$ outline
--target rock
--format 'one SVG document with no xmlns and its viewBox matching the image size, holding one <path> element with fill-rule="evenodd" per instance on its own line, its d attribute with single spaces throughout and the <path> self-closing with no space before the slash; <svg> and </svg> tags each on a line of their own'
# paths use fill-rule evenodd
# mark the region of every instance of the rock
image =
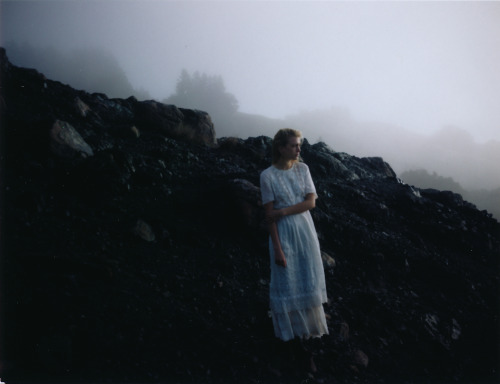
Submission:
<svg viewBox="0 0 500 384">
<path fill-rule="evenodd" d="M 441 191 L 434 189 L 424 189 L 419 192 L 425 197 L 431 198 L 436 201 L 445 204 L 453 204 L 457 206 L 462 206 L 464 203 L 463 197 L 459 194 L 455 193 L 451 191 Z"/>
<path fill-rule="evenodd" d="M 362 351 L 358 349 L 358 350 L 355 351 L 353 355 L 353 360 L 354 362 L 358 367 L 367 368 L 369 363 L 369 359 L 367 355 Z"/>
<path fill-rule="evenodd" d="M 343 153 L 333 151 L 329 146 L 324 143 L 321 142 L 304 147 L 307 154 L 304 157 L 307 163 L 311 162 L 313 167 L 319 166 L 318 171 L 327 177 L 336 177 L 346 181 L 354 181 L 364 179 L 396 179 L 396 175 L 388 163 L 384 162 L 382 158 L 376 157 L 359 158 Z"/>
<path fill-rule="evenodd" d="M 460 338 L 462 330 L 459 324 L 455 318 L 453 318 L 452 321 L 451 338 L 456 341 L 457 340 Z"/>
<path fill-rule="evenodd" d="M 323 251 L 321 251 L 321 256 L 323 263 L 324 268 L 327 269 L 331 269 L 335 267 L 336 265 L 335 259 L 333 258 L 325 252 Z"/>
<path fill-rule="evenodd" d="M 324 143 L 320 142 L 310 146 L 313 154 L 313 159 L 319 163 L 322 164 L 321 169 L 322 173 L 330 177 L 333 175 L 340 175 L 343 179 L 352 181 L 353 180 L 358 180 L 359 176 L 345 165 L 343 163 L 341 158 L 329 147 Z"/>
<path fill-rule="evenodd" d="M 67 122 L 56 120 L 50 131 L 50 146 L 53 153 L 62 157 L 69 158 L 84 158 L 94 155 L 92 148 L 87 144 L 76 130 Z"/>
<path fill-rule="evenodd" d="M 152 100 L 139 102 L 135 105 L 136 117 L 139 127 L 145 130 L 157 130 L 162 132 L 171 137 L 175 135 L 180 136 L 181 127 L 181 123 L 183 116 L 180 110 L 175 105 L 166 105 Z"/>
<path fill-rule="evenodd" d="M 148 242 L 152 242 L 155 241 L 155 235 L 150 225 L 143 221 L 143 220 L 139 219 L 136 223 L 135 228 L 134 226 L 133 232 L 135 235 Z"/>
<path fill-rule="evenodd" d="M 205 144 L 209 146 L 215 146 L 217 143 L 215 129 L 210 116 L 207 112 L 197 110 L 193 110 L 181 108 L 180 110 L 184 117 L 182 122 L 181 133 L 181 137 L 185 135 L 193 141 Z"/>
<path fill-rule="evenodd" d="M 393 170 L 388 163 L 384 162 L 381 157 L 368 157 L 361 160 L 366 164 L 368 168 L 372 170 L 374 174 L 378 175 L 378 177 L 385 178 L 396 178 L 396 174 Z"/>
<path fill-rule="evenodd" d="M 138 127 L 132 126 L 130 129 L 130 131 L 133 137 L 139 138 L 140 137 L 140 133 L 138 129 L 136 128 Z"/>
<path fill-rule="evenodd" d="M 88 113 L 90 110 L 89 106 L 82 101 L 78 96 L 75 100 L 75 108 L 78 114 L 83 117 L 86 117 Z"/>
<path fill-rule="evenodd" d="M 147 101 L 139 102 L 135 105 L 137 125 L 143 130 L 158 131 L 164 134 L 169 138 L 182 139 L 212 146 L 216 144 L 215 131 L 210 116 L 206 112 L 184 109 L 180 109 L 173 105 L 167 105 L 151 100 Z"/>
<path fill-rule="evenodd" d="M 424 325 L 426 329 L 432 336 L 436 336 L 438 332 L 438 328 L 439 320 L 438 316 L 434 314 L 426 313 L 424 319 L 423 319 L 425 324 Z"/>
<path fill-rule="evenodd" d="M 339 330 L 339 337 L 341 341 L 347 341 L 349 338 L 349 326 L 346 322 L 342 322 L 340 325 Z"/>
</svg>

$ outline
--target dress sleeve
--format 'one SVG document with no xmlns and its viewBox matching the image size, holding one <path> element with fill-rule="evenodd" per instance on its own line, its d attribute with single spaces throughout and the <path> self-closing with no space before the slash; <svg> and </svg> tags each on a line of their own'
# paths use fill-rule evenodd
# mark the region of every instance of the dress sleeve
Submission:
<svg viewBox="0 0 500 384">
<path fill-rule="evenodd" d="M 313 193 L 313 195 L 314 193 L 316 198 L 318 197 L 316 191 L 316 189 L 311 176 L 309 169 L 309 168 L 307 165 L 303 168 L 305 168 L 305 181 L 304 179 L 305 187 L 305 194 Z"/>
<path fill-rule="evenodd" d="M 264 205 L 270 202 L 275 200 L 271 182 L 270 175 L 267 174 L 263 172 L 260 176 L 260 184 L 261 190 L 262 204 Z"/>
</svg>

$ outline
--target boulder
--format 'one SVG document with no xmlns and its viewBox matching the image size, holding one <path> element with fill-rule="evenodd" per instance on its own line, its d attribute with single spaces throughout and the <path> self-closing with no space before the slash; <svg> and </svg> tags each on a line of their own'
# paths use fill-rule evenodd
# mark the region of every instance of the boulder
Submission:
<svg viewBox="0 0 500 384">
<path fill-rule="evenodd" d="M 160 132 L 169 138 L 182 139 L 211 146 L 216 145 L 215 130 L 209 114 L 205 112 L 186 109 L 180 109 L 173 105 L 168 105 L 157 102 L 153 100 L 139 102 L 135 105 L 137 126 L 142 130 L 144 130 Z"/>
<path fill-rule="evenodd" d="M 85 158 L 94 155 L 92 148 L 87 144 L 73 126 L 64 121 L 56 120 L 52 126 L 50 133 L 50 147 L 53 153 L 59 156 L 67 158 Z"/>
<path fill-rule="evenodd" d="M 181 128 L 180 137 L 186 136 L 193 141 L 205 144 L 209 146 L 215 146 L 217 143 L 215 129 L 210 116 L 207 112 L 195 110 L 180 108 L 183 118 Z"/>
</svg>

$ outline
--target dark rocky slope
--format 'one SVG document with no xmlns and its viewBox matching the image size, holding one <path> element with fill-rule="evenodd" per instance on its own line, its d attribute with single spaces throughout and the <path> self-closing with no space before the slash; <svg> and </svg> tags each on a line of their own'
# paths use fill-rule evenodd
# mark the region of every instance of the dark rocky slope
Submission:
<svg viewBox="0 0 500 384">
<path fill-rule="evenodd" d="M 462 382 L 486 383 L 498 381 L 500 224 L 485 211 L 480 211 L 451 191 L 417 190 L 399 182 L 389 165 L 378 158 L 358 158 L 334 151 L 322 143 L 303 145 L 303 159 L 310 167 L 320 197 L 313 214 L 323 251 L 330 303 L 326 308 L 331 335 L 314 341 L 319 372 L 312 377 L 290 362 L 275 356 L 275 344 L 267 304 L 269 265 L 266 234 L 261 225 L 263 214 L 259 201 L 258 174 L 270 164 L 270 138 L 216 139 L 208 114 L 130 98 L 125 100 L 77 91 L 31 70 L 11 66 L 1 50 L 2 173 L 2 377 L 7 384 L 22 381 L 217 383 L 439 383 Z"/>
</svg>

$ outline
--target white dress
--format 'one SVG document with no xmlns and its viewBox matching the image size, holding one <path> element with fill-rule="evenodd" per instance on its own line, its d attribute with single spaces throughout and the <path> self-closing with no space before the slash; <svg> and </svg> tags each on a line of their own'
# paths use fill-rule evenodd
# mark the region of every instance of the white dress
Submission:
<svg viewBox="0 0 500 384">
<path fill-rule="evenodd" d="M 277 222 L 277 227 L 281 245 L 287 261 L 287 267 L 277 266 L 274 260 L 274 250 L 271 237 L 269 243 L 271 272 L 270 291 L 270 305 L 274 328 L 276 336 L 285 341 L 298 337 L 301 338 L 318 337 L 329 333 L 322 304 L 327 302 L 325 279 L 318 238 L 310 212 L 306 211 L 300 214 L 291 215 L 280 218 Z M 272 166 L 263 171 L 260 176 L 262 203 L 274 202 L 274 208 L 279 209 L 303 202 L 307 193 L 317 194 L 307 164 L 296 162 L 289 170 L 280 170 Z"/>
</svg>

